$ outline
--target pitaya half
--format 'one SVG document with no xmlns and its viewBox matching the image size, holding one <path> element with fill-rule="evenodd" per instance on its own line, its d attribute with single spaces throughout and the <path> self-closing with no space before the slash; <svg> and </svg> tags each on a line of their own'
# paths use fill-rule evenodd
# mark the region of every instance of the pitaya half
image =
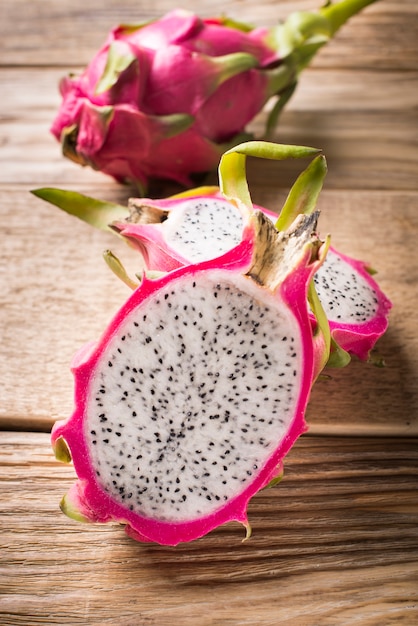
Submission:
<svg viewBox="0 0 418 626">
<path fill-rule="evenodd" d="M 79 520 L 125 524 L 127 533 L 136 540 L 172 545 L 197 539 L 220 525 L 232 521 L 241 522 L 250 534 L 247 512 L 248 501 L 259 491 L 281 475 L 283 458 L 306 427 L 304 415 L 315 373 L 315 348 L 306 304 L 308 287 L 320 261 L 321 243 L 315 234 L 317 215 L 301 216 L 287 233 L 279 232 L 261 211 L 253 212 L 239 244 L 214 260 L 183 266 L 156 279 L 145 278 L 116 315 L 97 344 L 89 344 L 72 363 L 75 380 L 75 411 L 67 421 L 57 422 L 51 436 L 58 458 L 72 460 L 79 479 L 62 502 L 63 511 Z"/>
<path fill-rule="evenodd" d="M 330 247 L 324 262 L 314 277 L 315 287 L 328 320 L 333 340 L 341 347 L 349 353 L 354 354 L 364 361 L 368 358 L 378 339 L 386 332 L 388 325 L 388 317 L 392 304 L 372 277 L 370 267 L 365 263 L 341 253 L 334 248 Z"/>
<path fill-rule="evenodd" d="M 193 175 L 216 169 L 221 155 L 230 146 L 242 139 L 247 126 L 271 98 L 275 99 L 267 124 L 269 130 L 274 127 L 279 113 L 295 89 L 299 75 L 316 53 L 349 18 L 375 0 L 343 0 L 335 4 L 328 3 L 316 12 L 294 12 L 285 22 L 270 28 L 255 28 L 223 18 L 202 19 L 190 12 L 177 9 L 155 21 L 139 24 L 117 26 L 110 32 L 104 44 L 81 75 L 65 77 L 60 84 L 62 102 L 50 130 L 61 143 L 64 155 L 82 165 L 89 165 L 123 182 L 130 181 L 145 189 L 150 178 L 167 178 L 189 187 Z"/>
</svg>

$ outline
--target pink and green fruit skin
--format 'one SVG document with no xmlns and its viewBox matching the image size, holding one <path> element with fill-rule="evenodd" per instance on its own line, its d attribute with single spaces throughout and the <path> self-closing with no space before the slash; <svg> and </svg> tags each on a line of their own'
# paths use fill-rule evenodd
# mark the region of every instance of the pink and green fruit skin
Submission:
<svg viewBox="0 0 418 626">
<path fill-rule="evenodd" d="M 55 423 L 51 438 L 58 458 L 72 459 L 78 480 L 62 502 L 62 511 L 81 521 L 121 523 L 133 539 L 171 545 L 194 540 L 231 521 L 242 523 L 250 534 L 247 512 L 248 502 L 258 491 L 281 477 L 283 460 L 297 438 L 306 430 L 304 415 L 314 377 L 314 343 L 306 303 L 307 287 L 319 263 L 312 237 L 312 220 L 308 220 L 296 248 L 293 242 L 280 265 L 270 262 L 255 255 L 255 218 L 268 230 L 270 244 L 276 237 L 273 226 L 260 213 L 247 224 L 243 241 L 218 259 L 181 267 L 154 280 L 145 278 L 116 315 L 98 342 L 89 344 L 75 358 L 72 367 L 75 379 L 75 409 L 70 419 Z M 283 244 L 278 241 L 277 248 L 283 255 Z"/>
<path fill-rule="evenodd" d="M 341 0 L 337 3 L 327 3 L 316 11 L 295 11 L 284 21 L 267 28 L 256 28 L 224 18 L 203 19 L 189 11 L 174 9 L 158 20 L 137 24 L 120 25 L 112 29 L 103 45 L 80 75 L 68 75 L 60 81 L 61 104 L 51 127 L 51 132 L 62 145 L 63 154 L 77 163 L 99 170 L 121 182 L 133 183 L 144 192 L 150 179 L 169 179 L 190 187 L 196 175 L 215 170 L 223 153 L 249 136 L 247 127 L 268 101 L 272 101 L 266 124 L 267 135 L 274 129 L 280 112 L 292 95 L 301 73 L 322 46 L 326 44 L 346 21 L 374 0 Z"/>
<path fill-rule="evenodd" d="M 71 76 L 64 78 L 60 85 L 62 102 L 51 129 L 56 138 L 62 142 L 65 155 L 80 163 L 92 166 L 122 182 L 129 181 L 145 186 L 150 177 L 172 179 L 182 184 L 191 185 L 190 174 L 215 170 L 227 143 L 242 131 L 246 125 L 260 110 L 270 96 L 268 72 L 262 70 L 275 58 L 275 52 L 264 42 L 265 30 L 245 32 L 216 19 L 205 20 L 187 11 L 174 10 L 155 22 L 133 26 L 120 26 L 112 30 L 103 46 L 79 77 Z"/>
</svg>

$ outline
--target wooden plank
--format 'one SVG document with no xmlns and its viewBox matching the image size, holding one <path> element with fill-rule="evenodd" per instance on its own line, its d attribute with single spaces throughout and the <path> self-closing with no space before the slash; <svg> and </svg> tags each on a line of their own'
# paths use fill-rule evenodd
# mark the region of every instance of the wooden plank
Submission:
<svg viewBox="0 0 418 626">
<path fill-rule="evenodd" d="M 377 190 L 415 190 L 418 170 L 418 139 L 415 132 L 418 116 L 415 112 L 367 113 L 311 112 L 305 113 L 286 111 L 273 140 L 283 143 L 310 145 L 322 149 L 327 157 L 329 168 L 327 180 L 328 189 L 355 188 Z M 9 123 L 1 156 L 0 183 L 14 183 L 18 185 L 55 186 L 66 187 L 78 180 L 78 186 L 91 183 L 104 184 L 110 179 L 88 168 L 83 168 L 62 157 L 59 145 L 49 134 L 49 123 L 25 122 Z M 280 172 L 286 173 L 286 181 L 277 180 L 276 165 L 261 163 L 257 167 L 260 183 L 269 186 L 275 181 L 279 187 L 294 179 L 299 171 L 299 164 L 295 162 L 282 164 Z M 253 128 L 257 134 L 263 132 L 262 124 L 255 124 Z M 216 180 L 216 174 L 206 179 L 210 184 Z"/>
<path fill-rule="evenodd" d="M 348 368 L 341 370 L 327 370 L 328 377 L 320 377 L 313 390 L 307 416 L 312 433 L 364 434 L 417 433 L 418 419 L 418 341 L 414 323 L 417 295 L 413 285 L 418 283 L 418 255 L 415 242 L 418 231 L 418 224 L 413 195 L 388 192 L 330 191 L 324 188 L 318 206 L 321 210 L 320 229 L 321 234 L 331 233 L 333 245 L 343 252 L 369 262 L 377 271 L 376 277 L 381 287 L 393 302 L 389 330 L 377 345 L 373 355 L 378 363 L 381 358 L 385 363 L 383 369 L 353 360 Z M 249 173 L 254 175 L 253 202 L 272 208 L 281 205 L 281 196 L 277 200 L 273 189 L 262 186 L 260 169 Z"/>
<path fill-rule="evenodd" d="M 362 439 L 302 437 L 288 456 L 283 483 L 254 497 L 249 509 L 254 536 L 242 544 L 243 531 L 232 523 L 193 543 L 173 548 L 138 544 L 127 538 L 120 527 L 82 525 L 66 518 L 58 510 L 58 500 L 73 481 L 73 469 L 54 461 L 46 435 L 30 433 L 0 433 L 1 500 L 0 621 L 4 626 L 33 623 L 63 624 L 168 625 L 179 623 L 185 625 L 270 626 L 274 623 L 311 625 L 359 623 L 369 625 L 393 623 L 412 624 L 418 619 L 418 519 L 418 441 L 409 439 Z"/>
<path fill-rule="evenodd" d="M 105 40 L 108 30 L 120 23 L 134 23 L 157 18 L 173 8 L 173 4 L 166 0 L 139 6 L 134 0 L 120 2 L 91 0 L 87 3 L 80 0 L 33 0 L 29 3 L 24 0 L 2 0 L 2 13 L 4 19 L 0 20 L 0 39 L 2 43 L 2 54 L 1 63 L 5 65 L 67 65 L 69 61 L 74 66 L 86 65 Z M 369 7 L 349 22 L 329 45 L 321 51 L 314 64 L 321 67 L 370 68 L 388 69 L 399 68 L 415 70 L 418 56 L 417 29 L 417 5 L 413 0 L 390 1 L 386 0 Z M 267 26 L 275 24 L 295 10 L 315 10 L 322 5 L 319 0 L 285 0 L 279 3 L 269 0 L 258 3 L 256 12 L 252 0 L 232 0 L 226 4 L 218 0 L 201 0 L 198 7 L 193 0 L 184 0 L 181 6 L 185 9 L 196 11 L 202 16 L 224 15 L 258 26 Z"/>
<path fill-rule="evenodd" d="M 0 428 L 49 430 L 52 422 L 72 411 L 72 378 L 69 372 L 69 363 L 74 352 L 86 342 L 99 336 L 114 313 L 128 296 L 129 290 L 114 277 L 101 259 L 102 251 L 109 247 L 125 261 L 131 273 L 139 269 L 140 257 L 109 234 L 97 231 L 33 197 L 25 190 L 0 188 L 0 201 L 4 217 L 2 253 L 5 260 L 0 293 L 0 311 L 3 357 L 0 361 L 0 379 L 3 383 L 0 411 Z M 333 233 L 335 246 L 346 253 L 370 262 L 377 270 L 380 285 L 393 301 L 390 330 L 377 346 L 376 357 L 386 360 L 385 368 L 354 362 L 345 370 L 331 373 L 331 378 L 320 379 L 314 390 L 308 416 L 313 432 L 357 434 L 418 434 L 418 342 L 416 328 L 417 291 L 410 286 L 418 283 L 416 241 L 418 228 L 417 193 L 323 191 L 321 198 L 322 220 L 321 233 Z M 273 209 L 283 202 L 284 192 L 254 184 L 254 201 Z M 106 199 L 124 202 L 125 189 L 116 186 L 109 188 L 83 187 L 85 193 Z"/>
<path fill-rule="evenodd" d="M 127 297 L 131 291 L 112 275 L 102 259 L 102 252 L 109 247 L 119 254 L 120 244 L 115 237 L 90 229 L 77 220 L 62 215 L 35 199 L 27 190 L 23 193 L 12 188 L 10 192 L 2 190 L 3 206 L 6 210 L 5 257 L 7 261 L 2 267 L 2 283 L 4 287 L 1 310 L 2 350 L 2 419 L 18 427 L 50 429 L 51 422 L 70 409 L 72 401 L 72 378 L 68 369 L 69 361 L 75 350 L 97 333 L 99 327 L 104 327 L 110 316 Z M 64 329 L 63 316 L 67 321 Z"/>
<path fill-rule="evenodd" d="M 410 72 L 402 74 L 390 73 L 309 70 L 303 76 L 293 99 L 284 113 L 274 137 L 276 141 L 316 146 L 324 150 L 329 163 L 328 188 L 417 189 L 418 153 L 418 114 L 415 104 L 418 87 L 418 72 Z M 74 181 L 79 185 L 91 183 L 106 184 L 110 179 L 88 168 L 83 168 L 62 157 L 60 147 L 48 130 L 59 108 L 58 81 L 68 71 L 27 69 L 17 72 L 4 68 L 0 73 L 0 81 L 3 87 L 1 104 L 3 147 L 0 157 L 0 183 L 8 183 L 65 186 Z M 259 181 L 268 186 L 276 181 L 278 165 L 264 162 L 257 169 Z M 264 111 L 249 128 L 258 136 L 262 136 L 266 115 Z M 300 164 L 290 163 L 281 165 L 280 171 L 287 171 L 290 181 L 296 174 Z M 368 86 L 367 93 L 363 94 L 364 84 Z"/>
<path fill-rule="evenodd" d="M 249 512 L 254 537 L 242 544 L 243 529 L 232 523 L 189 545 L 172 548 L 137 544 L 126 537 L 121 527 L 80 525 L 59 513 L 58 502 L 75 478 L 73 468 L 54 461 L 47 433 L 55 420 L 70 415 L 72 404 L 71 356 L 84 342 L 98 336 L 130 291 L 112 276 L 100 257 L 103 249 L 110 247 L 124 260 L 132 274 L 140 259 L 109 234 L 96 232 L 29 195 L 29 188 L 51 185 L 71 188 L 105 199 L 124 202 L 135 190 L 66 160 L 48 130 L 59 104 L 58 79 L 69 71 L 79 70 L 90 60 L 114 24 L 155 18 L 174 7 L 166 0 L 138 5 L 137 0 L 3 0 L 1 4 L 0 113 L 0 202 L 2 218 L 2 260 L 0 264 L 0 559 L 0 623 L 5 626 L 48 624 L 139 626 L 271 626 L 278 623 L 291 626 L 418 624 L 418 336 L 416 329 L 418 265 L 417 171 L 418 5 L 414 0 L 380 0 L 353 19 L 319 55 L 304 74 L 275 136 L 276 141 L 317 145 L 326 152 L 330 172 L 321 199 L 321 233 L 332 232 L 334 245 L 345 252 L 369 261 L 378 271 L 377 279 L 394 303 L 389 331 L 378 344 L 374 357 L 385 360 L 385 368 L 354 362 L 347 369 L 322 376 L 315 385 L 308 410 L 309 432 L 297 442 L 287 459 L 283 483 L 253 499 Z M 265 0 L 254 9 L 253 0 L 202 0 L 198 3 L 185 0 L 181 5 L 202 15 L 222 14 L 259 25 L 271 24 L 296 9 L 314 9 L 322 3 L 317 0 Z M 301 163 L 279 164 L 249 160 L 248 170 L 254 202 L 279 209 Z M 175 185 L 153 185 L 149 195 L 159 196 L 178 191 Z M 260 133 L 265 112 L 252 125 Z"/>
<path fill-rule="evenodd" d="M 375 111 L 366 113 L 336 112 L 294 112 L 290 110 L 284 112 L 280 124 L 273 138 L 276 142 L 307 145 L 319 147 L 326 155 L 329 171 L 327 178 L 327 187 L 336 189 L 405 190 L 416 189 L 418 165 L 416 158 L 418 137 L 415 131 L 418 120 L 416 113 L 410 111 L 383 113 Z M 257 162 L 254 169 L 258 183 L 269 186 L 275 179 L 277 168 L 272 162 L 265 163 Z M 288 172 L 290 177 L 294 178 L 299 165 L 294 162 L 285 162 L 279 172 Z M 281 183 L 276 177 L 276 185 Z"/>
<path fill-rule="evenodd" d="M 416 105 L 416 97 L 418 81 L 418 71 L 399 72 L 395 71 L 378 72 L 371 70 L 362 70 L 307 68 L 300 78 L 298 86 L 285 110 L 301 112 L 335 112 L 346 113 L 361 112 L 365 113 L 403 111 L 413 111 Z M 0 105 L 4 122 L 8 124 L 20 120 L 51 123 L 58 110 L 61 99 L 59 92 L 59 81 L 72 72 L 72 67 L 23 67 L 17 72 L 15 67 L 0 67 L 0 83 L 2 87 L 2 98 Z"/>
</svg>

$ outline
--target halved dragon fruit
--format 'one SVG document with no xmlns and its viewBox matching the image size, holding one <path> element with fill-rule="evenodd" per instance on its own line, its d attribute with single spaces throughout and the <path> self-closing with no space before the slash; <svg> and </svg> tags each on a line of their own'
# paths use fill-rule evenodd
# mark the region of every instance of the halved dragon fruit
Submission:
<svg viewBox="0 0 418 626">
<path fill-rule="evenodd" d="M 217 259 L 183 266 L 156 279 L 145 278 L 119 311 L 98 343 L 85 348 L 74 361 L 75 409 L 69 420 L 55 424 L 52 439 L 58 458 L 72 460 L 79 479 L 62 502 L 63 511 L 79 520 L 126 524 L 126 532 L 135 539 L 170 545 L 197 539 L 222 524 L 233 521 L 242 523 L 250 534 L 247 512 L 248 502 L 259 490 L 280 477 L 283 459 L 298 436 L 306 429 L 304 414 L 315 373 L 315 346 L 306 305 L 308 286 L 321 261 L 321 243 L 315 234 L 317 215 L 301 216 L 287 233 L 278 232 L 262 212 L 254 212 L 244 229 L 242 242 Z"/>
<path fill-rule="evenodd" d="M 368 358 L 378 339 L 386 332 L 388 325 L 388 315 L 392 305 L 371 275 L 371 270 L 367 264 L 346 255 L 330 247 L 324 262 L 314 277 L 315 286 L 329 323 L 332 337 L 336 343 L 349 353 L 354 354 L 364 361 Z"/>
<path fill-rule="evenodd" d="M 246 512 L 249 500 L 262 488 L 281 479 L 283 458 L 306 427 L 304 414 L 312 385 L 328 360 L 332 346 L 329 324 L 314 287 L 317 274 L 318 292 L 326 286 L 320 272 L 329 246 L 329 238 L 322 244 L 316 233 L 318 212 L 314 209 L 326 170 L 324 157 L 316 157 L 294 184 L 277 221 L 269 211 L 253 209 L 245 175 L 245 160 L 248 155 L 277 159 L 317 155 L 317 149 L 249 141 L 223 154 L 219 170 L 221 191 L 205 188 L 162 201 L 132 202 L 130 218 L 128 208 L 49 188 L 33 193 L 98 227 L 115 229 L 165 268 L 157 278 L 145 273 L 139 284 L 126 280 L 135 289 L 98 342 L 87 346 L 74 358 L 75 408 L 72 417 L 53 426 L 52 440 L 57 458 L 73 462 L 79 479 L 61 503 L 63 511 L 77 520 L 124 523 L 127 533 L 136 540 L 172 545 L 196 539 L 229 521 L 241 522 L 251 534 Z M 333 250 L 327 282 L 335 279 L 335 266 L 351 261 Z M 371 280 L 358 292 L 370 294 Z M 383 320 L 385 305 L 376 307 Z M 122 265 L 116 271 L 125 278 Z"/>
</svg>

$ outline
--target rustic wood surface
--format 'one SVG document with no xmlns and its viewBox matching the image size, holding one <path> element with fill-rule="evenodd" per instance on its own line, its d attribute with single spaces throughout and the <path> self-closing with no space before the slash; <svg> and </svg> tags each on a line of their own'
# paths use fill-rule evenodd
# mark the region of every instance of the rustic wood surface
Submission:
<svg viewBox="0 0 418 626">
<path fill-rule="evenodd" d="M 40 433 L 1 433 L 0 467 L 5 473 L 1 511 L 2 624 L 59 624 L 172 625 L 224 625 L 272 626 L 278 624 L 416 624 L 418 538 L 416 492 L 417 445 L 413 440 L 401 438 L 342 438 L 308 437 L 301 439 L 289 455 L 285 478 L 280 488 L 265 491 L 254 499 L 248 512 L 255 531 L 249 542 L 242 543 L 243 530 L 235 524 L 222 527 L 196 543 L 170 548 L 135 544 L 117 527 L 80 526 L 57 513 L 56 503 L 73 478 L 73 470 L 52 460 L 47 435 Z"/>
<path fill-rule="evenodd" d="M 64 159 L 48 130 L 59 103 L 58 81 L 65 73 L 83 68 L 114 24 L 153 18 L 176 6 L 165 0 L 142 4 L 132 0 L 4 0 L 1 5 L 0 36 L 0 201 L 2 220 L 0 311 L 2 357 L 0 361 L 0 625 L 51 624 L 137 626 L 181 626 L 381 625 L 418 623 L 418 309 L 418 6 L 414 0 L 381 0 L 353 19 L 319 55 L 304 75 L 275 135 L 277 141 L 315 145 L 324 149 L 330 170 L 321 199 L 321 227 L 341 250 L 369 261 L 378 271 L 378 281 L 394 303 L 389 331 L 376 347 L 374 358 L 386 362 L 383 368 L 357 362 L 318 381 L 307 413 L 310 429 L 289 455 L 282 484 L 253 498 L 249 511 L 254 537 L 242 544 L 242 528 L 232 523 L 189 545 L 172 548 L 135 544 L 118 527 L 84 526 L 61 515 L 57 504 L 74 479 L 73 468 L 56 462 L 50 450 L 48 432 L 55 420 L 69 415 L 72 405 L 72 379 L 67 365 L 79 345 L 97 336 L 128 293 L 101 261 L 101 251 L 110 246 L 133 268 L 137 260 L 110 235 L 94 231 L 31 196 L 30 189 L 47 185 L 70 188 L 105 199 L 124 202 L 134 191 Z M 203 15 L 223 13 L 259 26 L 274 23 L 294 9 L 318 7 L 317 0 L 247 0 L 224 2 L 203 0 L 181 4 Z M 248 168 L 253 200 L 273 209 L 279 208 L 299 165 L 251 162 Z M 169 186 L 154 190 L 157 196 L 175 191 Z M 255 131 L 262 128 L 263 114 L 252 124 Z"/>
</svg>

